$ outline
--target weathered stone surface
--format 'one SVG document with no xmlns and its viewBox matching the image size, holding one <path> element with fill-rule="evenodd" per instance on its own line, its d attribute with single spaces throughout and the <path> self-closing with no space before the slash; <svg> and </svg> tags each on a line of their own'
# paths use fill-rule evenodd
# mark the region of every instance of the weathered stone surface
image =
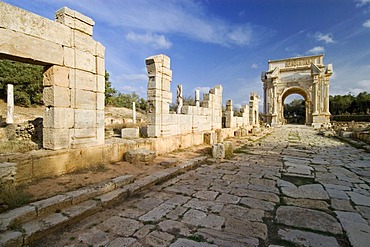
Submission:
<svg viewBox="0 0 370 247">
<path fill-rule="evenodd" d="M 279 236 L 284 240 L 291 242 L 300 246 L 307 246 L 307 247 L 311 246 L 320 247 L 338 247 L 340 246 L 334 237 L 331 237 L 318 234 L 314 233 L 297 230 L 285 229 L 280 229 L 278 232 Z"/>
<path fill-rule="evenodd" d="M 220 213 L 220 216 L 222 216 L 226 218 L 230 218 L 241 219 L 249 221 L 257 221 L 262 222 L 263 220 L 264 215 L 264 211 L 260 209 L 252 209 L 239 206 L 235 205 L 228 205 L 224 207 Z"/>
<path fill-rule="evenodd" d="M 295 198 L 304 198 L 313 199 L 324 200 L 329 199 L 329 197 L 327 193 L 322 186 L 323 185 L 317 184 L 312 184 L 304 185 L 297 187 L 293 184 L 287 182 L 282 185 L 281 190 L 284 195 Z"/>
<path fill-rule="evenodd" d="M 121 237 L 117 238 L 112 241 L 110 241 L 108 247 L 127 247 L 132 246 L 132 244 L 136 242 L 136 239 L 134 238 L 124 238 Z"/>
<path fill-rule="evenodd" d="M 275 204 L 271 202 L 257 199 L 253 198 L 252 198 L 245 197 L 241 199 L 240 203 L 247 206 L 251 208 L 264 210 L 268 211 L 272 211 L 274 210 Z"/>
<path fill-rule="evenodd" d="M 3 183 L 13 183 L 15 179 L 16 171 L 16 163 L 2 162 L 4 163 L 0 163 L 0 182 Z"/>
<path fill-rule="evenodd" d="M 353 202 L 357 205 L 370 206 L 370 197 L 362 195 L 358 193 L 354 192 L 347 192 L 347 193 L 350 197 Z"/>
<path fill-rule="evenodd" d="M 193 196 L 197 197 L 197 198 L 205 200 L 215 200 L 215 199 L 219 193 L 220 192 L 208 191 L 200 191 L 196 192 Z"/>
<path fill-rule="evenodd" d="M 302 207 L 314 209 L 326 210 L 329 208 L 329 204 L 326 202 L 321 200 L 303 199 L 298 199 L 286 197 L 283 197 L 284 202 L 288 205 Z"/>
<path fill-rule="evenodd" d="M 225 158 L 225 148 L 224 144 L 218 143 L 217 144 L 213 144 L 212 147 L 212 157 L 216 159 L 221 159 Z"/>
<path fill-rule="evenodd" d="M 216 200 L 217 201 L 221 203 L 230 204 L 237 204 L 240 200 L 241 198 L 237 196 L 224 193 L 224 194 L 219 195 Z"/>
<path fill-rule="evenodd" d="M 191 233 L 190 232 L 189 228 L 185 226 L 186 225 L 182 223 L 177 221 L 169 220 L 164 220 L 158 224 L 159 227 L 162 231 L 174 234 L 174 235 L 179 234 L 183 236 L 190 236 Z"/>
<path fill-rule="evenodd" d="M 236 195 L 240 197 L 249 197 L 253 198 L 267 201 L 272 202 L 276 202 L 276 203 L 280 201 L 280 198 L 276 194 L 268 192 L 256 191 L 249 189 L 234 189 L 229 193 Z"/>
<path fill-rule="evenodd" d="M 81 234 L 78 236 L 78 240 L 90 246 L 98 247 L 101 246 L 107 245 L 109 242 L 109 234 L 102 231 L 94 227 L 90 230 Z"/>
<path fill-rule="evenodd" d="M 155 225 L 145 224 L 147 225 L 145 225 L 134 234 L 133 236 L 139 239 L 146 237 L 155 227 Z"/>
<path fill-rule="evenodd" d="M 139 138 L 139 128 L 137 127 L 135 128 L 125 128 L 121 129 L 121 138 L 128 139 L 134 139 Z"/>
<path fill-rule="evenodd" d="M 110 230 L 116 234 L 120 236 L 127 237 L 131 236 L 134 232 L 143 226 L 144 225 L 140 222 L 127 218 L 123 218 L 116 216 L 114 216 L 104 222 L 103 223 L 107 230 L 109 229 Z"/>
<path fill-rule="evenodd" d="M 175 241 L 175 242 L 170 245 L 170 247 L 217 247 L 217 245 L 201 242 L 196 242 L 192 240 L 181 238 L 180 238 Z"/>
<path fill-rule="evenodd" d="M 224 224 L 225 220 L 224 218 L 213 214 L 207 214 L 201 211 L 193 209 L 191 209 L 185 213 L 183 217 L 182 222 L 185 223 L 195 226 L 200 226 L 208 228 L 221 230 L 222 225 Z"/>
<path fill-rule="evenodd" d="M 341 211 L 354 211 L 354 210 L 349 201 L 350 200 L 335 199 L 331 199 L 331 206 L 334 210 Z"/>
<path fill-rule="evenodd" d="M 125 156 L 126 161 L 131 162 L 138 162 L 136 161 L 145 162 L 152 161 L 156 157 L 156 153 L 153 151 L 152 151 L 145 149 L 137 149 L 135 150 L 131 150 L 126 153 Z"/>
<path fill-rule="evenodd" d="M 370 227 L 366 221 L 362 218 L 360 214 L 355 213 L 351 212 L 346 212 L 336 211 L 337 216 L 347 235 L 352 246 L 357 247 L 366 246 L 369 244 L 370 238 Z"/>
<path fill-rule="evenodd" d="M 331 233 L 336 234 L 342 234 L 342 229 L 340 225 L 335 218 L 326 213 L 320 211 L 290 206 L 282 206 L 277 209 L 276 214 L 276 218 L 277 222 L 289 226 L 304 228 L 319 231 Z"/>
<path fill-rule="evenodd" d="M 267 227 L 265 224 L 258 222 L 253 222 L 243 219 L 242 220 L 233 218 L 227 218 L 226 222 L 225 223 L 225 231 L 234 234 L 244 236 L 253 237 L 262 239 L 266 239 L 267 237 Z"/>
<path fill-rule="evenodd" d="M 189 209 L 181 206 L 179 206 L 177 207 L 166 215 L 167 218 L 170 219 L 175 220 L 179 219 L 179 217 L 183 215 L 183 214 Z"/>
<path fill-rule="evenodd" d="M 210 211 L 211 212 L 217 213 L 221 211 L 223 206 L 223 204 L 215 201 L 205 201 L 194 198 L 195 199 L 192 199 L 182 206 L 187 207 L 188 207 L 206 212 Z"/>
<path fill-rule="evenodd" d="M 147 213 L 143 215 L 139 218 L 140 221 L 149 222 L 153 221 L 157 221 L 163 217 L 168 213 L 175 208 L 175 206 L 171 204 L 168 204 L 164 203 L 153 209 Z"/>
<path fill-rule="evenodd" d="M 151 232 L 145 239 L 145 243 L 150 246 L 157 247 L 168 246 L 174 238 L 174 236 L 170 234 L 158 231 L 153 231 L 155 232 Z"/>
<path fill-rule="evenodd" d="M 210 229 L 205 228 L 202 228 L 198 229 L 197 234 L 203 236 L 208 242 L 212 242 L 219 246 L 238 247 L 244 247 L 246 246 L 255 247 L 259 246 L 259 241 L 257 238 L 253 238 L 248 236 L 242 236 L 234 234 L 229 232 L 221 231 Z"/>
</svg>

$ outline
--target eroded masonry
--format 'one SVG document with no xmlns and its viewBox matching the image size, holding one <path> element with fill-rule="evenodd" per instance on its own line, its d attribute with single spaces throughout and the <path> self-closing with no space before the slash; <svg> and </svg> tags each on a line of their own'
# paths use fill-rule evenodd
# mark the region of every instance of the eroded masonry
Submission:
<svg viewBox="0 0 370 247">
<path fill-rule="evenodd" d="M 62 8 L 55 13 L 55 20 L 52 21 L 0 1 L 0 37 L 0 59 L 7 59 L 41 65 L 45 68 L 43 75 L 43 96 L 45 107 L 42 130 L 44 150 L 20 155 L 0 155 L 0 173 L 16 182 L 24 182 L 45 177 L 61 175 L 84 167 L 120 161 L 129 150 L 144 149 L 155 151 L 156 155 L 196 145 L 221 143 L 225 138 L 245 135 L 259 129 L 258 103 L 260 99 L 255 93 L 251 93 L 250 104 L 242 106 L 239 116 L 235 116 L 231 100 L 227 101 L 226 111 L 222 113 L 222 85 L 217 85 L 201 98 L 199 91 L 195 92 L 194 106 L 182 105 L 182 86 L 178 85 L 177 102 L 177 113 L 168 111 L 173 98 L 170 89 L 172 81 L 172 72 L 170 68 L 170 58 L 162 54 L 150 57 L 145 61 L 148 73 L 148 93 L 147 97 L 149 106 L 146 138 L 139 138 L 138 128 L 132 130 L 124 129 L 131 136 L 129 140 L 121 139 L 105 140 L 104 92 L 105 86 L 104 46 L 92 38 L 94 20 L 66 7 Z"/>
<path fill-rule="evenodd" d="M 299 94 L 305 99 L 306 109 L 306 124 L 311 125 L 315 127 L 326 126 L 330 125 L 329 98 L 329 90 L 330 78 L 333 73 L 333 64 L 325 65 L 323 61 L 323 55 L 316 56 L 304 57 L 270 61 L 268 63 L 269 67 L 267 72 L 262 72 L 261 79 L 263 81 L 264 97 L 264 107 L 265 121 L 272 125 L 279 125 L 284 124 L 284 101 L 286 97 L 292 94 Z"/>
<path fill-rule="evenodd" d="M 47 149 L 60 149 L 99 145 L 104 144 L 104 85 L 105 81 L 104 46 L 92 38 L 94 21 L 90 18 L 65 7 L 57 11 L 55 15 L 55 22 L 0 1 L 0 10 L 1 14 L 0 23 L 0 57 L 13 60 L 43 65 L 45 67 L 43 84 L 44 88 L 43 95 L 44 102 L 46 106 L 43 124 L 43 147 Z"/>
</svg>

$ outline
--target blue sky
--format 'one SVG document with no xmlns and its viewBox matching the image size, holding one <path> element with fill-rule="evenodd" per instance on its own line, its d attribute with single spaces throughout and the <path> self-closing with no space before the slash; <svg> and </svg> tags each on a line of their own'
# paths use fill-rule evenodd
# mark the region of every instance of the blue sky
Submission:
<svg viewBox="0 0 370 247">
<path fill-rule="evenodd" d="M 102 43 L 106 48 L 106 68 L 111 75 L 110 79 L 117 90 L 126 93 L 134 91 L 146 98 L 147 76 L 145 66 L 145 58 L 157 54 L 167 54 L 171 59 L 171 68 L 173 72 L 172 91 L 175 97 L 176 84 L 183 84 L 184 95 L 193 95 L 196 87 L 205 92 L 215 85 L 220 84 L 224 87 L 223 100 L 232 99 L 235 105 L 245 104 L 248 100 L 251 91 L 262 95 L 261 71 L 267 70 L 268 60 L 319 54 L 325 54 L 324 60 L 326 64 L 333 63 L 334 71 L 331 81 L 330 94 L 356 94 L 362 91 L 370 92 L 370 0 L 197 0 L 35 0 L 4 0 L 6 2 L 53 20 L 55 11 L 64 6 L 78 11 L 90 17 L 95 21 L 94 32 L 94 39 Z"/>
</svg>

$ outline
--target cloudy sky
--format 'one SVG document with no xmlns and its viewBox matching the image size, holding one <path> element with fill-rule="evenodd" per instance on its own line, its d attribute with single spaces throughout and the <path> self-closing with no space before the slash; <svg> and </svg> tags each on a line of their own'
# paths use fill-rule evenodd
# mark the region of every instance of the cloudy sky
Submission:
<svg viewBox="0 0 370 247">
<path fill-rule="evenodd" d="M 267 70 L 268 60 L 319 54 L 325 54 L 324 63 L 333 63 L 334 71 L 331 81 L 330 94 L 356 94 L 362 91 L 370 92 L 370 0 L 184 0 L 26 0 L 4 0 L 6 2 L 54 20 L 54 12 L 65 5 L 90 17 L 95 21 L 94 38 L 106 47 L 106 68 L 110 74 L 113 87 L 122 92 L 127 93 L 134 91 L 146 98 L 147 76 L 145 66 L 145 58 L 157 54 L 167 54 L 171 59 L 171 68 L 173 72 L 172 90 L 175 96 L 176 84 L 183 84 L 184 95 L 192 95 L 196 87 L 205 92 L 215 85 L 220 84 L 224 87 L 223 100 L 232 99 L 235 104 L 242 104 L 247 102 L 251 91 L 262 95 L 261 71 Z"/>
</svg>

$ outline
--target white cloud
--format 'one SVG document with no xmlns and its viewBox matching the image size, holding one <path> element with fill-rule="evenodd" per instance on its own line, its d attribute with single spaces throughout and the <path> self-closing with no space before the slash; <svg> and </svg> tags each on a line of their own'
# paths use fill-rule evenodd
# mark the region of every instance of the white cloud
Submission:
<svg viewBox="0 0 370 247">
<path fill-rule="evenodd" d="M 324 52 L 325 51 L 324 47 L 320 46 L 317 46 L 307 51 L 306 54 L 319 54 Z"/>
<path fill-rule="evenodd" d="M 365 5 L 370 3 L 370 0 L 354 0 L 358 3 L 356 5 L 357 7 L 361 7 Z"/>
<path fill-rule="evenodd" d="M 137 34 L 133 32 L 129 32 L 126 36 L 126 39 L 130 41 L 137 42 L 147 45 L 154 49 L 169 49 L 172 47 L 172 43 L 168 40 L 166 38 L 164 35 L 159 35 L 150 33 L 142 34 Z"/>
<path fill-rule="evenodd" d="M 193 0 L 167 0 L 159 1 L 145 0 L 125 1 L 121 0 L 97 1 L 79 0 L 81 1 L 63 0 L 60 3 L 67 4 L 73 8 L 77 6 L 80 11 L 89 16 L 94 16 L 95 22 L 99 22 L 107 24 L 113 28 L 118 29 L 122 28 L 125 31 L 133 31 L 137 33 L 146 33 L 179 34 L 187 38 L 207 43 L 219 44 L 224 46 L 241 45 L 241 46 L 250 44 L 252 39 L 256 36 L 254 30 L 250 24 L 235 24 L 212 15 L 207 10 L 205 3 Z M 168 43 L 163 40 L 157 45 L 168 45 Z M 149 37 L 139 37 L 142 39 Z"/>
<path fill-rule="evenodd" d="M 258 67 L 258 64 L 254 63 L 251 65 L 251 68 L 256 69 L 258 69 L 259 65 Z"/>
<path fill-rule="evenodd" d="M 206 94 L 204 93 L 209 93 L 209 90 L 212 88 L 208 87 L 197 87 L 193 90 L 196 91 L 194 90 L 198 90 L 201 92 L 199 93 Z"/>
<path fill-rule="evenodd" d="M 368 20 L 367 20 L 363 23 L 363 27 L 365 27 L 370 28 L 370 19 Z"/>
<path fill-rule="evenodd" d="M 333 38 L 331 34 L 327 34 L 317 33 L 316 32 L 315 37 L 318 41 L 324 41 L 326 43 L 334 43 L 334 42 Z"/>
</svg>

